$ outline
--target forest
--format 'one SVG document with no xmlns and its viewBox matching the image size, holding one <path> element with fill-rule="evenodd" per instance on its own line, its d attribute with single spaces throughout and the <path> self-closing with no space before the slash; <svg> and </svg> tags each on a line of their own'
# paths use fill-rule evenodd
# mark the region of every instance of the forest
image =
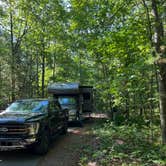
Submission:
<svg viewBox="0 0 166 166">
<path fill-rule="evenodd" d="M 95 89 L 95 111 L 107 113 L 114 121 L 110 120 L 102 125 L 100 124 L 101 130 L 93 130 L 105 138 L 109 131 L 111 137 L 115 136 L 115 131 L 119 130 L 124 134 L 117 133 L 116 137 L 126 137 L 127 141 L 135 140 L 134 146 L 138 144 L 148 150 L 151 147 L 153 154 L 148 161 L 145 155 L 141 162 L 147 161 L 148 165 L 166 164 L 165 156 L 163 157 L 164 148 L 161 144 L 166 144 L 166 37 L 166 4 L 165 0 L 73 0 L 0 0 L 0 106 L 2 110 L 8 102 L 9 103 L 17 99 L 24 98 L 42 98 L 47 97 L 47 87 L 50 83 L 57 82 L 78 82 L 83 85 L 92 85 Z M 139 150 L 132 153 L 133 157 L 138 158 L 142 151 L 140 148 Z M 122 152 L 116 153 L 118 159 L 126 159 Z M 108 140 L 107 143 L 103 143 L 104 153 L 108 152 L 106 144 L 112 144 Z M 119 110 L 117 116 L 113 118 L 112 108 Z M 101 165 L 107 165 L 110 160 L 107 156 Z M 84 155 L 81 162 L 83 163 L 87 160 Z M 122 126 L 128 126 L 128 133 Z M 149 142 L 149 148 L 145 147 L 147 142 Z M 139 161 L 134 161 L 136 164 L 141 165 Z M 98 159 L 99 154 L 93 155 Z M 92 152 L 84 152 L 92 155 Z M 105 132 L 106 136 L 101 134 Z"/>
</svg>

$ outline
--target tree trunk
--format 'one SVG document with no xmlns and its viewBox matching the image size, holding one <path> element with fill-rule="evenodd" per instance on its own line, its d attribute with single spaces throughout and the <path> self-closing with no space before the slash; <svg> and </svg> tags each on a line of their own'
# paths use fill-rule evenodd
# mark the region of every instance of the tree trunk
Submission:
<svg viewBox="0 0 166 166">
<path fill-rule="evenodd" d="M 19 50 L 20 48 L 21 42 L 23 38 L 27 32 L 27 22 L 26 20 L 24 29 L 23 29 L 19 29 L 20 32 L 22 31 L 20 30 L 24 31 L 21 33 L 18 33 L 18 36 L 14 34 L 14 26 L 15 20 L 14 9 L 13 2 L 11 1 L 9 1 L 9 18 L 10 26 L 9 24 L 10 30 L 10 39 L 11 55 L 10 64 L 11 70 L 10 68 L 11 72 L 11 100 L 14 101 L 16 97 L 16 79 L 17 73 L 16 69 L 20 66 L 17 64 L 16 63 L 16 55 L 19 54 Z"/>
<path fill-rule="evenodd" d="M 130 114 L 129 110 L 130 106 L 130 96 L 128 92 L 126 90 L 126 94 L 125 105 L 125 115 L 126 119 L 129 119 Z"/>
<path fill-rule="evenodd" d="M 14 101 L 15 99 L 15 56 L 14 47 L 14 43 L 13 28 L 13 15 L 11 10 L 10 12 L 10 35 L 11 49 L 11 100 Z"/>
<path fill-rule="evenodd" d="M 82 66 L 82 54 L 80 52 L 79 57 L 79 80 L 80 84 L 83 84 L 83 79 Z"/>
<path fill-rule="evenodd" d="M 162 21 L 161 17 L 161 13 L 159 13 L 158 6 L 158 1 L 154 0 L 151 0 L 152 4 L 152 11 L 154 15 L 154 29 L 155 35 L 154 45 L 156 52 L 159 57 L 158 61 L 157 59 L 157 64 L 159 68 L 159 72 L 158 74 L 159 80 L 158 78 L 159 84 L 159 88 L 160 106 L 160 117 L 161 125 L 162 143 L 165 144 L 166 144 L 166 58 L 163 57 L 166 57 L 166 49 L 164 43 L 164 30 Z"/>
<path fill-rule="evenodd" d="M 55 79 L 55 74 L 56 62 L 56 58 L 54 54 L 53 61 L 53 66 L 52 77 L 54 81 Z"/>
<path fill-rule="evenodd" d="M 154 0 L 152 0 L 152 11 L 154 15 L 154 29 L 155 33 L 154 35 L 155 39 L 154 40 L 154 44 L 156 51 L 156 52 L 160 54 L 160 51 L 162 50 L 160 50 L 163 43 L 164 37 L 164 31 L 163 24 L 161 19 L 161 15 L 159 13 L 158 8 L 157 4 L 158 6 L 158 1 Z"/>
<path fill-rule="evenodd" d="M 45 54 L 44 49 L 44 45 L 43 43 L 42 54 L 42 98 L 46 97 L 45 96 L 45 92 L 44 94 L 45 88 Z"/>
<path fill-rule="evenodd" d="M 165 60 L 163 58 L 163 61 L 165 61 L 165 62 L 163 62 L 159 61 L 161 62 L 158 63 L 160 72 L 159 75 L 159 88 L 160 104 L 160 114 L 161 126 L 162 142 L 164 144 L 166 144 L 166 64 L 166 58 Z"/>
<path fill-rule="evenodd" d="M 39 97 L 40 96 L 39 83 L 39 56 L 37 51 L 36 60 L 36 96 Z"/>
</svg>

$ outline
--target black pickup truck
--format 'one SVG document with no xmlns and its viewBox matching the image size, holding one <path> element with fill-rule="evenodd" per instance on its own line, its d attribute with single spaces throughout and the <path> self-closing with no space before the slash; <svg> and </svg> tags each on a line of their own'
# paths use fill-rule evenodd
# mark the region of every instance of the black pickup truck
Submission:
<svg viewBox="0 0 166 166">
<path fill-rule="evenodd" d="M 39 154 L 43 154 L 47 152 L 49 147 L 50 140 L 60 133 L 64 135 L 67 131 L 67 119 L 66 112 L 62 110 L 58 101 L 57 100 L 33 99 L 26 99 L 24 100 L 19 100 L 13 103 L 4 111 L 0 115 L 0 150 L 9 150 L 21 148 L 28 148 L 33 149 L 33 151 Z"/>
</svg>

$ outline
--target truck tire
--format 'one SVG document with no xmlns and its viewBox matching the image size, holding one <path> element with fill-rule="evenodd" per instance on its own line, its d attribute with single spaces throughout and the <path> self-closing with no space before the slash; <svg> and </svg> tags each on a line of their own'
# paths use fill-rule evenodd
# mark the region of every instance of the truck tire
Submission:
<svg viewBox="0 0 166 166">
<path fill-rule="evenodd" d="M 34 145 L 33 149 L 36 154 L 44 155 L 45 154 L 48 152 L 50 140 L 49 139 L 49 134 L 47 133 L 43 133 L 39 141 Z"/>
<path fill-rule="evenodd" d="M 62 129 L 61 135 L 62 134 L 63 135 L 67 134 L 67 130 L 68 126 L 66 122 L 64 126 Z"/>
</svg>

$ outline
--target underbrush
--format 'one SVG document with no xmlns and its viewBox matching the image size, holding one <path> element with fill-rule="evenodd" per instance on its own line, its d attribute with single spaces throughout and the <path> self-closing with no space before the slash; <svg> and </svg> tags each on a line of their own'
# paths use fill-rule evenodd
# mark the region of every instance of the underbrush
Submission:
<svg viewBox="0 0 166 166">
<path fill-rule="evenodd" d="M 94 165 L 103 166 L 159 166 L 166 166 L 166 146 L 161 145 L 160 141 L 160 137 L 159 126 L 151 126 L 132 124 L 117 126 L 110 121 L 101 122 L 94 125 L 95 127 L 91 131 L 92 135 L 92 142 L 88 145 L 84 145 L 82 155 L 80 161 L 80 166 Z"/>
</svg>

